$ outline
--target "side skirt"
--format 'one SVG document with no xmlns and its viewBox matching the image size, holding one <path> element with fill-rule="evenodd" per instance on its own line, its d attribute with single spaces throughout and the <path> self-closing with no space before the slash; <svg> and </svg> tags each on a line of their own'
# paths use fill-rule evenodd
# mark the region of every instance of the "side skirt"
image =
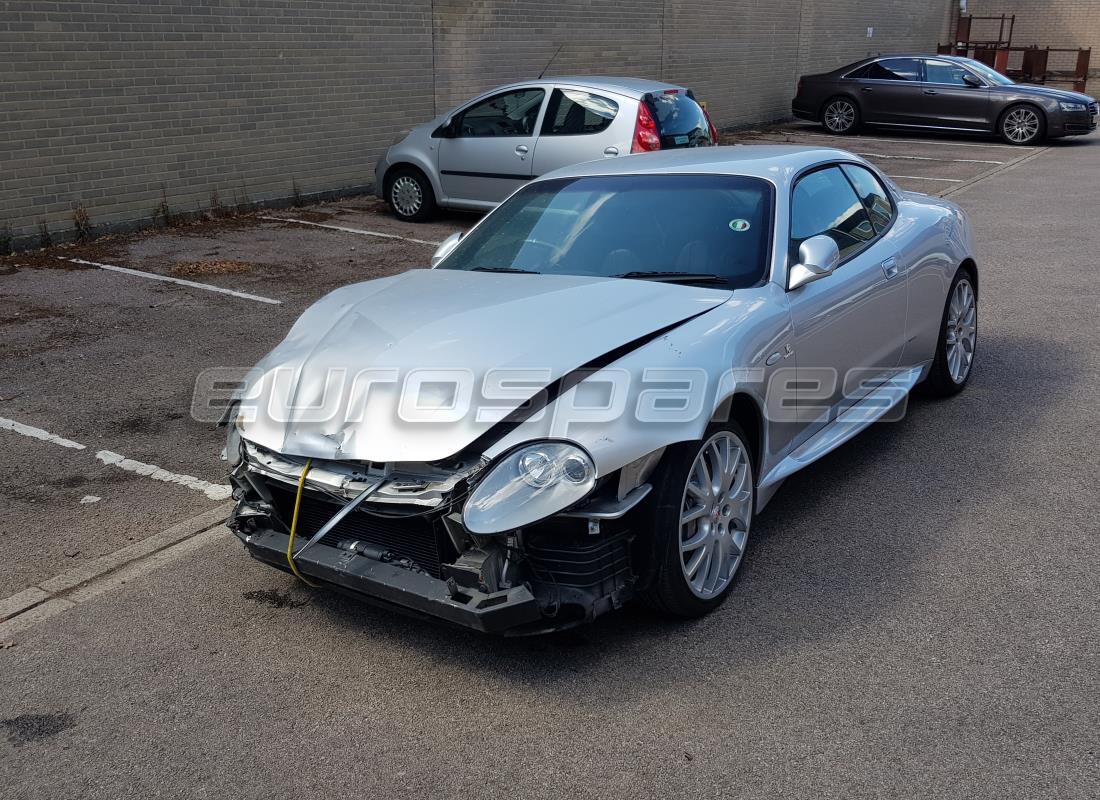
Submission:
<svg viewBox="0 0 1100 800">
<path fill-rule="evenodd" d="M 875 388 L 857 403 L 844 410 L 833 422 L 826 426 L 771 469 L 759 482 L 758 489 L 764 490 L 776 485 L 795 472 L 819 459 L 849 440 L 881 418 L 905 399 L 909 392 L 921 379 L 924 369 L 923 365 L 901 371 Z"/>
</svg>

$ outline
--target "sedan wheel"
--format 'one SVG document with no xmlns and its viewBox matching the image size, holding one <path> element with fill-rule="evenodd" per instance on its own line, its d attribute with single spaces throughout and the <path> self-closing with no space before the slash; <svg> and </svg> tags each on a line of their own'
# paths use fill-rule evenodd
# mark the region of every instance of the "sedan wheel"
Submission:
<svg viewBox="0 0 1100 800">
<path fill-rule="evenodd" d="M 718 606 L 727 596 L 743 559 L 753 519 L 755 488 L 751 452 L 739 427 L 732 422 L 711 429 L 702 441 L 681 444 L 669 449 L 653 482 L 657 487 L 657 502 L 653 532 L 659 562 L 654 583 L 645 596 L 651 604 L 662 611 L 679 616 L 700 616 Z"/>
<path fill-rule="evenodd" d="M 1018 106 L 1009 110 L 1002 120 L 1001 127 L 1001 132 L 1005 140 L 1013 144 L 1022 145 L 1032 144 L 1041 138 L 1043 129 L 1043 121 L 1038 111 L 1026 106 Z"/>
<path fill-rule="evenodd" d="M 852 101 L 842 98 L 832 99 L 826 106 L 822 116 L 822 123 L 829 132 L 837 134 L 846 134 L 854 132 L 858 124 L 859 116 L 858 110 Z"/>
</svg>

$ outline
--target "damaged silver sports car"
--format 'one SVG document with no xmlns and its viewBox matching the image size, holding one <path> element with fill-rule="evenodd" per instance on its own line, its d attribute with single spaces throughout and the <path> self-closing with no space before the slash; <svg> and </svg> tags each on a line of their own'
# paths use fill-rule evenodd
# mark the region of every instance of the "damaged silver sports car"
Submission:
<svg viewBox="0 0 1100 800">
<path fill-rule="evenodd" d="M 757 516 L 788 475 L 816 460 L 876 421 L 900 418 L 910 391 L 920 383 L 933 395 L 957 394 L 968 382 L 975 357 L 978 274 L 967 217 L 951 202 L 900 190 L 871 164 L 840 150 L 778 146 L 736 146 L 640 155 L 580 164 L 533 179 L 467 233 L 444 242 L 429 268 L 339 288 L 306 310 L 277 347 L 254 369 L 227 416 L 227 453 L 237 505 L 229 524 L 252 556 L 314 585 L 334 588 L 378 603 L 485 631 L 532 634 L 586 622 L 638 598 L 669 614 L 692 617 L 715 609 L 731 591 Z"/>
</svg>

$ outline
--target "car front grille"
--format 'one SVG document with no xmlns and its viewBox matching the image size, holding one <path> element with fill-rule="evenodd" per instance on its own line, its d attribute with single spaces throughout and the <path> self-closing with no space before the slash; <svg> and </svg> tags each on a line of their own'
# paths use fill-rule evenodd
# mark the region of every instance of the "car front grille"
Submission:
<svg viewBox="0 0 1100 800">
<path fill-rule="evenodd" d="M 403 517 L 380 517 L 357 509 L 346 517 L 319 541 L 331 547 L 341 547 L 345 542 L 358 541 L 366 543 L 393 554 L 397 558 L 409 559 L 436 578 L 442 577 L 441 563 L 452 555 L 446 533 L 440 522 L 421 513 Z M 302 499 L 298 522 L 297 535 L 303 544 L 337 513 L 343 505 L 307 493 Z M 268 486 L 281 518 L 289 525 L 293 512 L 295 492 L 269 482 Z"/>
</svg>

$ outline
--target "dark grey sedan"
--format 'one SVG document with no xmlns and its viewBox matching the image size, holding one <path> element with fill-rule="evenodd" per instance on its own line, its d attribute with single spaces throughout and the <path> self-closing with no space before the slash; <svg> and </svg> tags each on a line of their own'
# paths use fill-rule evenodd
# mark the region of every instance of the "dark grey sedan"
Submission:
<svg viewBox="0 0 1100 800">
<path fill-rule="evenodd" d="M 997 134 L 1011 144 L 1032 145 L 1046 138 L 1087 134 L 1097 129 L 1098 101 L 1088 95 L 1042 86 L 1019 84 L 976 60 L 954 56 L 901 55 L 872 57 L 827 73 L 802 76 L 791 108 L 795 117 L 821 122 L 829 132 L 840 134 L 854 133 L 862 124 L 907 128 L 939 129 L 972 133 Z"/>
</svg>

